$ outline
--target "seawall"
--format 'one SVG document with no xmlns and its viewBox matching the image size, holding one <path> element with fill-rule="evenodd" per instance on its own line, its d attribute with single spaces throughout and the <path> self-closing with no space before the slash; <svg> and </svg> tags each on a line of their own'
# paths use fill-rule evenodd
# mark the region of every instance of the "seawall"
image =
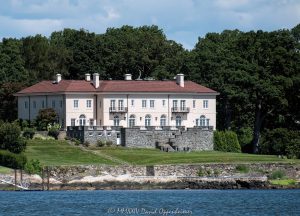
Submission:
<svg viewBox="0 0 300 216">
<path fill-rule="evenodd" d="M 298 180 L 300 179 L 300 164 L 270 163 L 245 164 L 241 165 L 249 170 L 245 173 L 238 169 L 239 164 L 204 164 L 182 165 L 170 165 L 138 166 L 128 165 L 120 166 L 98 165 L 74 166 L 68 166 L 46 167 L 41 175 L 24 175 L 22 180 L 27 181 L 31 190 L 72 190 L 131 189 L 247 189 L 284 188 L 281 186 L 270 185 L 268 178 L 274 171 L 283 171 L 288 178 Z M 0 190 L 4 188 L 5 184 L 0 184 Z M 299 189 L 299 184 L 291 187 Z"/>
</svg>

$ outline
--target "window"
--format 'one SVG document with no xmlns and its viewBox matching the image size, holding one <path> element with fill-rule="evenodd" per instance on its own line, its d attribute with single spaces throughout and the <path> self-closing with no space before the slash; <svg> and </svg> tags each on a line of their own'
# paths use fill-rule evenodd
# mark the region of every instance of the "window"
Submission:
<svg viewBox="0 0 300 216">
<path fill-rule="evenodd" d="M 182 120 L 181 121 L 181 116 L 176 116 L 176 126 L 181 126 Z"/>
<path fill-rule="evenodd" d="M 147 106 L 147 100 L 142 100 L 142 108 L 146 108 Z"/>
<path fill-rule="evenodd" d="M 74 108 L 78 108 L 78 100 L 74 100 Z"/>
<path fill-rule="evenodd" d="M 162 115 L 160 119 L 160 126 L 166 126 L 166 115 Z"/>
<path fill-rule="evenodd" d="M 87 108 L 91 108 L 91 100 L 87 100 L 86 102 L 86 106 Z"/>
<path fill-rule="evenodd" d="M 28 107 L 28 102 L 26 100 L 24 104 L 25 108 L 26 110 Z"/>
<path fill-rule="evenodd" d="M 103 136 L 103 134 L 104 133 L 100 132 L 98 134 L 99 137 Z"/>
<path fill-rule="evenodd" d="M 206 119 L 204 115 L 200 116 L 200 125 L 198 126 L 205 126 L 205 119 Z"/>
<path fill-rule="evenodd" d="M 52 100 L 52 108 L 55 108 L 56 105 L 55 100 Z"/>
<path fill-rule="evenodd" d="M 173 108 L 176 109 L 178 105 L 178 104 L 177 100 L 173 100 Z"/>
<path fill-rule="evenodd" d="M 207 109 L 208 107 L 208 100 L 204 100 L 203 103 L 203 108 Z"/>
<path fill-rule="evenodd" d="M 33 108 L 36 109 L 36 101 L 33 101 Z"/>
<path fill-rule="evenodd" d="M 46 107 L 45 106 L 45 102 L 43 100 L 42 102 L 42 108 Z"/>
<path fill-rule="evenodd" d="M 150 108 L 154 108 L 154 103 L 155 101 L 154 100 L 150 100 Z"/>
<path fill-rule="evenodd" d="M 196 100 L 193 100 L 193 108 L 196 108 Z"/>
<path fill-rule="evenodd" d="M 110 106 L 111 110 L 115 110 L 115 100 L 110 100 Z"/>
<path fill-rule="evenodd" d="M 145 118 L 145 126 L 151 126 L 151 116 L 150 115 L 146 115 Z"/>
<path fill-rule="evenodd" d="M 71 126 L 75 126 L 75 119 L 73 117 L 71 120 Z"/>
<path fill-rule="evenodd" d="M 60 108 L 64 107 L 63 106 L 63 102 L 64 101 L 60 100 Z"/>
<path fill-rule="evenodd" d="M 79 125 L 81 126 L 85 126 L 86 124 L 86 116 L 83 114 L 79 116 Z"/>
<path fill-rule="evenodd" d="M 134 106 L 134 100 L 131 100 L 131 106 Z"/>
<path fill-rule="evenodd" d="M 120 121 L 119 116 L 114 116 L 114 126 L 119 126 Z"/>
<path fill-rule="evenodd" d="M 118 109 L 120 110 L 124 110 L 124 101 L 123 100 L 119 100 L 118 103 Z"/>
<path fill-rule="evenodd" d="M 94 125 L 94 119 L 90 119 L 89 121 L 89 125 L 92 126 Z"/>
<path fill-rule="evenodd" d="M 180 102 L 180 106 L 181 110 L 185 110 L 186 106 L 186 101 L 185 100 L 181 100 Z"/>
<path fill-rule="evenodd" d="M 134 127 L 135 125 L 135 115 L 130 115 L 129 120 L 129 127 Z"/>
<path fill-rule="evenodd" d="M 165 102 L 167 101 L 163 100 L 162 101 L 162 105 L 165 106 Z"/>
</svg>

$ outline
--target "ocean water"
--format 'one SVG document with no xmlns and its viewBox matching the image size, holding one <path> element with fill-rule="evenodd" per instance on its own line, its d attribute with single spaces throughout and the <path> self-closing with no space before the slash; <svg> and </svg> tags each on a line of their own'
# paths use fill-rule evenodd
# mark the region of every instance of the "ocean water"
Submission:
<svg viewBox="0 0 300 216">
<path fill-rule="evenodd" d="M 36 215 L 40 216 L 47 215 L 57 215 L 74 216 L 78 215 L 95 216 L 111 215 L 115 216 L 122 215 L 161 215 L 165 216 L 180 215 L 191 215 L 195 216 L 208 215 L 229 215 L 233 216 L 238 215 L 273 215 L 300 215 L 300 190 L 135 190 L 131 191 L 127 190 L 115 190 L 113 191 L 29 191 L 11 192 L 0 191 L 0 215 L 7 216 L 29 215 L 30 216 Z"/>
</svg>

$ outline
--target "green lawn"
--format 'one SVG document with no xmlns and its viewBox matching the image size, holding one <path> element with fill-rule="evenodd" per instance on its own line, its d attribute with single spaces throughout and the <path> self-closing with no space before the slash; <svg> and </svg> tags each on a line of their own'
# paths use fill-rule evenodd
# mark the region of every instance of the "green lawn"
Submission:
<svg viewBox="0 0 300 216">
<path fill-rule="evenodd" d="M 197 152 L 162 152 L 157 149 L 139 149 L 137 148 L 133 149 L 121 147 L 90 148 L 86 151 L 81 150 L 79 147 L 70 145 L 66 141 L 46 140 L 30 140 L 28 143 L 27 148 L 25 153 L 29 160 L 32 159 L 37 159 L 44 165 L 68 165 L 91 164 L 122 164 L 127 163 L 135 165 L 175 164 L 183 164 L 187 163 L 191 164 L 196 163 L 231 163 L 264 162 L 281 162 L 300 163 L 300 160 L 294 160 L 282 159 L 269 155 L 257 155 L 237 153 L 228 153 L 211 151 Z"/>
<path fill-rule="evenodd" d="M 27 145 L 25 153 L 26 157 L 27 155 L 28 160 L 33 159 L 37 159 L 44 165 L 68 165 L 89 164 L 115 164 L 111 161 L 96 155 L 89 152 L 86 152 L 78 148 L 70 145 L 66 141 L 46 140 L 30 140 Z"/>
<path fill-rule="evenodd" d="M 1 166 L 0 167 L 0 174 L 8 174 L 12 172 L 13 170 L 9 168 Z"/>
<path fill-rule="evenodd" d="M 157 149 L 132 149 L 120 147 L 116 148 L 103 148 L 100 150 L 95 150 L 101 152 L 101 153 L 115 157 L 132 164 L 139 165 L 169 164 L 200 163 L 230 163 L 263 162 L 291 162 L 300 163 L 300 160 L 295 160 L 281 159 L 276 156 L 268 155 L 257 155 L 238 153 L 229 153 L 212 151 L 184 152 L 162 152 Z"/>
</svg>

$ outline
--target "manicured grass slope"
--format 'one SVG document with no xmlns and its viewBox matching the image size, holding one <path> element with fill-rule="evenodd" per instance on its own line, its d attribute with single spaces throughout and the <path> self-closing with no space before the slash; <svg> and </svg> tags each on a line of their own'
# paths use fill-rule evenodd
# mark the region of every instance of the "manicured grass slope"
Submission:
<svg viewBox="0 0 300 216">
<path fill-rule="evenodd" d="M 299 163 L 300 160 L 296 160 L 280 159 L 278 157 L 270 155 L 257 155 L 237 153 L 229 153 L 212 151 L 192 152 L 162 152 L 156 149 L 129 149 L 118 147 L 120 148 L 104 148 L 98 151 L 107 155 L 118 158 L 127 162 L 138 165 L 142 165 L 167 164 L 173 164 L 196 163 L 226 163 L 259 162 L 295 162 Z"/>
<path fill-rule="evenodd" d="M 27 155 L 28 160 L 33 159 L 37 159 L 44 165 L 68 165 L 89 164 L 113 164 L 113 162 L 96 155 L 89 152 L 86 152 L 76 147 L 69 145 L 66 141 L 46 140 L 30 140 L 27 145 L 25 153 L 26 157 Z"/>
<path fill-rule="evenodd" d="M 44 165 L 68 165 L 91 164 L 119 164 L 123 161 L 135 165 L 173 164 L 178 164 L 209 163 L 222 163 L 271 162 L 293 162 L 300 163 L 300 160 L 294 160 L 282 159 L 269 155 L 256 155 L 237 153 L 228 153 L 211 151 L 199 152 L 162 152 L 156 149 L 135 149 L 119 147 L 92 148 L 88 149 L 89 152 L 81 150 L 79 147 L 70 145 L 66 141 L 46 140 L 30 140 L 28 143 L 27 148 L 25 153 L 29 160 L 32 159 L 37 159 Z"/>
<path fill-rule="evenodd" d="M 8 174 L 12 172 L 13 172 L 13 170 L 9 168 L 1 166 L 0 167 L 0 174 Z"/>
</svg>

